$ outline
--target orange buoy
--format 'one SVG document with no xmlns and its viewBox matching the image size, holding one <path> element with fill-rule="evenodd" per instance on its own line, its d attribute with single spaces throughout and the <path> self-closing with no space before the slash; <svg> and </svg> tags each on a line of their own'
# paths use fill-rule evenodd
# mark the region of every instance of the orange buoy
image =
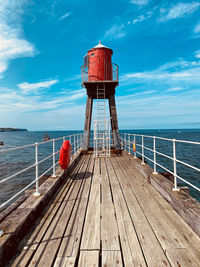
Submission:
<svg viewBox="0 0 200 267">
<path fill-rule="evenodd" d="M 67 166 L 68 168 L 70 162 L 71 150 L 72 150 L 70 142 L 67 140 L 65 141 L 64 141 L 60 150 L 59 161 L 59 163 L 62 169 L 67 169 Z"/>
</svg>

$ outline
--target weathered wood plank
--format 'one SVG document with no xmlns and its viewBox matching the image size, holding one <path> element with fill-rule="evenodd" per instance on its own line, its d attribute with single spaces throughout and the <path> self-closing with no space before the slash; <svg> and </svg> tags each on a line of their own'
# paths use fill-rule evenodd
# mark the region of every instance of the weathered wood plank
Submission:
<svg viewBox="0 0 200 267">
<path fill-rule="evenodd" d="M 123 258 L 125 265 L 126 266 L 130 267 L 135 266 L 146 266 L 146 265 L 140 245 L 134 228 L 127 208 L 126 203 L 124 198 L 119 184 L 114 170 L 110 161 L 110 159 L 106 159 L 106 163 L 108 167 L 108 174 L 110 181 L 113 194 L 115 208 L 120 238 L 122 249 Z"/>
<path fill-rule="evenodd" d="M 163 211 L 168 209 L 168 213 L 173 212 L 173 208 L 167 205 L 165 210 L 161 205 L 162 201 L 165 201 L 151 185 L 134 169 L 123 159 L 126 164 L 124 168 L 127 172 L 130 171 L 132 172 L 126 175 L 126 176 L 133 191 L 140 204 L 143 211 L 148 219 L 149 222 L 169 260 L 172 265 L 176 265 L 177 261 L 182 263 L 184 259 L 186 267 L 188 263 L 188 259 L 192 259 L 193 263 L 198 259 L 192 255 L 188 250 L 184 250 L 185 252 L 185 256 L 183 260 L 182 255 L 182 249 L 186 247 L 179 235 L 173 227 L 173 225 L 170 226 L 168 223 L 168 216 Z M 176 213 L 176 220 L 180 222 L 180 216 Z M 155 201 L 155 195 L 157 195 L 157 199 Z M 176 257 L 173 256 L 176 254 Z"/>
<path fill-rule="evenodd" d="M 78 264 L 79 267 L 98 267 L 99 265 L 99 251 L 81 251 L 80 254 L 80 256 Z"/>
<path fill-rule="evenodd" d="M 61 256 L 76 257 L 78 253 L 79 244 L 80 244 L 83 227 L 86 213 L 86 209 L 88 201 L 90 188 L 93 172 L 94 163 L 94 159 L 92 158 L 89 166 L 88 173 L 86 173 L 85 181 L 84 185 L 81 189 L 81 191 L 79 195 L 79 197 L 73 210 L 73 212 L 66 230 L 57 256 Z"/>
<path fill-rule="evenodd" d="M 165 220 L 170 227 L 178 234 L 179 238 L 183 244 L 184 248 L 185 247 L 193 254 L 194 258 L 198 258 L 200 262 L 200 238 L 184 220 L 179 215 L 170 205 L 158 192 L 154 190 L 151 185 L 146 186 L 144 189 L 147 195 L 148 194 L 151 199 L 152 202 L 159 206 L 159 207 L 165 215 Z M 133 168 L 132 169 L 134 173 L 134 174 L 138 176 L 142 182 L 145 182 L 145 178 L 141 175 L 141 173 Z M 129 158 L 128 160 L 126 156 L 124 159 L 129 166 Z M 154 196 L 155 197 L 151 198 L 153 194 Z"/>
<path fill-rule="evenodd" d="M 102 267 L 120 267 L 124 266 L 122 264 L 121 251 L 102 251 Z"/>
<path fill-rule="evenodd" d="M 57 257 L 55 262 L 53 266 L 56 267 L 73 267 L 75 266 L 75 262 L 76 258 L 74 257 Z"/>
<path fill-rule="evenodd" d="M 79 180 L 75 180 L 74 185 L 74 187 L 70 188 L 70 189 L 62 204 L 53 221 L 45 234 L 44 239 L 43 237 L 42 241 L 33 257 L 30 263 L 30 266 L 34 265 L 41 266 L 51 266 L 52 263 L 53 265 L 54 258 L 56 254 L 63 236 L 66 227 L 69 219 L 80 188 L 82 181 L 80 178 Z M 87 165 L 89 158 L 86 158 L 86 160 L 82 166 L 80 171 L 83 175 L 87 168 Z"/>
<path fill-rule="evenodd" d="M 101 232 L 102 250 L 120 250 L 120 247 L 118 237 L 118 231 L 116 219 L 114 213 L 114 206 L 112 201 L 110 187 L 108 179 L 108 176 L 105 163 L 105 159 L 103 157 L 101 160 L 101 189 L 102 193 L 101 214 Z"/>
<path fill-rule="evenodd" d="M 82 239 L 81 244 L 81 250 L 100 250 L 100 185 L 99 178 L 100 180 L 99 165 L 99 159 L 96 159 L 95 162 L 93 179 L 91 189 L 89 200 L 86 217 L 85 222 Z"/>
<path fill-rule="evenodd" d="M 12 266 L 16 266 L 20 265 L 18 264 L 22 262 L 24 267 L 30 260 L 41 241 L 44 234 L 48 228 L 52 221 L 56 213 L 60 207 L 61 205 L 61 199 L 63 200 L 73 182 L 75 175 L 79 169 L 82 165 L 85 159 L 85 157 L 83 157 L 74 169 L 71 175 L 70 176 L 70 180 L 69 178 L 53 200 L 53 202 L 47 210 L 45 209 L 43 213 L 43 217 L 38 219 L 39 223 L 37 222 L 36 221 L 36 226 L 32 234 L 29 238 L 24 245 L 24 247 L 21 252 L 16 258 L 12 264 Z"/>
<path fill-rule="evenodd" d="M 138 238 L 148 266 L 170 266 L 168 260 L 161 247 L 153 231 L 138 202 L 131 188 L 129 183 L 127 181 L 126 176 L 129 174 L 126 169 L 122 163 L 120 158 L 115 158 L 117 159 L 112 159 L 112 163 L 115 170 L 117 170 L 116 174 L 117 176 L 126 200 L 129 211 L 135 228 L 137 233 Z"/>
</svg>

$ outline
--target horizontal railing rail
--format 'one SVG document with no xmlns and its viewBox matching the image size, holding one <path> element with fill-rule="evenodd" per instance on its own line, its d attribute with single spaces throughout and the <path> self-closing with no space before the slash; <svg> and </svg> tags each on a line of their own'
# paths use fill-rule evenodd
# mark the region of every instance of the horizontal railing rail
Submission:
<svg viewBox="0 0 200 267">
<path fill-rule="evenodd" d="M 172 175 L 173 175 L 174 182 L 173 191 L 180 191 L 177 180 L 180 180 L 190 186 L 194 189 L 200 192 L 200 188 L 195 185 L 189 181 L 178 175 L 177 170 L 177 163 L 185 166 L 200 173 L 200 168 L 186 162 L 177 158 L 177 152 L 176 148 L 178 143 L 200 145 L 200 142 L 182 140 L 172 139 L 161 137 L 145 135 L 137 134 L 123 133 L 125 134 L 121 134 L 121 145 L 124 150 L 128 151 L 129 154 L 134 154 L 134 158 L 137 158 L 137 155 L 141 156 L 141 164 L 145 164 L 145 159 L 150 161 L 153 165 L 153 174 L 157 174 L 157 167 L 159 167 Z M 170 142 L 171 150 L 172 155 L 168 155 L 163 152 L 157 150 L 157 144 L 158 140 Z M 171 170 L 167 167 L 157 162 L 157 156 L 161 156 L 173 162 L 173 170 Z M 147 142 L 145 144 L 145 139 L 152 140 L 151 147 L 147 146 L 151 143 Z M 149 157 L 145 151 L 149 151 L 149 152 L 153 153 L 152 158 Z"/>
<path fill-rule="evenodd" d="M 0 150 L 0 156 L 3 154 L 8 153 L 12 151 L 23 150 L 27 148 L 34 148 L 35 159 L 34 163 L 21 170 L 10 175 L 0 180 L 0 185 L 25 172 L 33 168 L 35 168 L 35 177 L 33 181 L 32 181 L 21 190 L 14 195 L 3 203 L 0 203 L 0 209 L 1 209 L 6 206 L 11 202 L 18 196 L 27 190 L 27 189 L 35 184 L 35 191 L 34 195 L 36 196 L 40 196 L 39 187 L 39 181 L 41 177 L 48 173 L 52 170 L 52 177 L 56 177 L 56 167 L 60 161 L 56 161 L 56 155 L 60 153 L 60 149 L 56 151 L 56 150 L 55 146 L 57 141 L 62 141 L 69 140 L 71 144 L 72 148 L 71 158 L 72 157 L 78 152 L 78 150 L 82 147 L 83 141 L 83 133 L 78 133 L 80 134 L 76 134 L 53 139 L 47 141 L 41 142 L 37 142 L 33 144 Z M 52 153 L 50 154 L 46 157 L 40 160 L 39 159 L 39 147 L 48 143 L 52 143 Z M 39 166 L 43 163 L 52 158 L 52 165 L 40 175 L 39 174 Z"/>
</svg>

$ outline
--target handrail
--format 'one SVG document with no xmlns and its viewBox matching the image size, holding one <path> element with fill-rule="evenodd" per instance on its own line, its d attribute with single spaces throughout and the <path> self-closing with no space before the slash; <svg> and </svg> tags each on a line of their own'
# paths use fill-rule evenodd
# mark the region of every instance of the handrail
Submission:
<svg viewBox="0 0 200 267">
<path fill-rule="evenodd" d="M 111 63 L 112 65 L 112 81 L 117 81 L 118 83 L 119 77 L 119 66 L 115 63 Z M 88 81 L 88 71 L 89 65 L 85 66 L 86 65 L 82 65 L 81 68 L 81 76 L 82 86 L 83 84 L 83 83 Z"/>
<path fill-rule="evenodd" d="M 19 192 L 17 193 L 9 199 L 4 202 L 0 204 L 0 209 L 4 207 L 8 204 L 27 189 L 28 188 L 34 184 L 35 184 L 36 188 L 36 190 L 34 194 L 36 196 L 40 196 L 39 187 L 39 179 L 44 175 L 50 171 L 53 168 L 53 172 L 52 176 L 54 177 L 56 176 L 55 172 L 55 168 L 59 161 L 56 162 L 56 156 L 59 152 L 61 150 L 55 151 L 55 147 L 56 141 L 61 140 L 63 140 L 63 143 L 67 138 L 70 142 L 72 147 L 72 151 L 71 156 L 72 158 L 82 146 L 83 142 L 83 133 L 79 133 L 73 135 L 65 136 L 57 138 L 42 142 L 37 142 L 33 144 L 27 145 L 11 148 L 0 150 L 0 155 L 4 153 L 8 153 L 12 151 L 21 150 L 32 147 L 36 148 L 35 149 L 35 160 L 34 164 L 31 165 L 1 180 L 0 179 L 0 184 L 2 184 L 11 179 L 29 170 L 30 169 L 35 167 L 35 179 L 29 184 Z M 40 160 L 38 160 L 39 152 L 38 153 L 38 148 L 42 145 L 44 145 L 48 143 L 52 143 L 52 153 L 50 154 L 46 157 Z M 43 174 L 39 176 L 39 165 L 44 162 L 50 159 L 51 158 L 53 158 L 52 162 L 52 166 L 46 170 L 45 170 Z"/>
<path fill-rule="evenodd" d="M 124 133 L 122 137 L 122 147 L 131 154 L 131 152 L 134 153 L 134 157 L 135 159 L 138 154 L 142 157 L 142 164 L 145 164 L 143 159 L 146 159 L 153 163 L 153 174 L 157 174 L 157 166 L 173 175 L 174 179 L 174 184 L 173 191 L 179 191 L 180 189 L 177 184 L 177 179 L 181 180 L 182 181 L 190 186 L 196 190 L 200 192 L 200 188 L 185 179 L 179 175 L 177 173 L 177 168 L 176 164 L 179 163 L 183 165 L 200 173 L 200 168 L 194 166 L 179 159 L 177 159 L 176 154 L 176 144 L 179 143 L 191 144 L 200 145 L 200 142 L 181 140 L 166 138 L 154 136 L 144 135 L 138 134 Z M 173 156 L 170 156 L 160 151 L 156 151 L 156 140 L 169 141 L 172 145 L 172 152 Z M 169 170 L 166 166 L 164 166 L 157 162 L 156 158 L 157 154 L 168 159 L 172 161 L 173 163 L 173 171 Z M 151 139 L 153 142 L 153 148 L 149 147 L 146 145 L 144 145 L 144 139 L 146 138 Z M 153 159 L 149 158 L 146 154 L 145 156 L 145 150 L 151 151 L 153 154 Z M 140 148 L 141 152 L 137 151 L 137 148 Z M 131 147 L 135 146 L 135 150 Z"/>
</svg>

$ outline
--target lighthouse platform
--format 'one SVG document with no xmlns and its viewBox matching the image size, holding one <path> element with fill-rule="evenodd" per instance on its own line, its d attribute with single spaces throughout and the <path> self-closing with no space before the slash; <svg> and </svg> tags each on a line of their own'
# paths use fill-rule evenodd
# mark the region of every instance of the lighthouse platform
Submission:
<svg viewBox="0 0 200 267">
<path fill-rule="evenodd" d="M 142 174 L 131 162 L 133 156 L 126 153 L 108 158 L 94 158 L 91 151 L 86 154 L 81 155 L 80 159 L 66 176 L 55 193 L 51 195 L 51 199 L 38 216 L 35 222 L 24 235 L 23 239 L 19 243 L 12 259 L 8 259 L 7 266 L 78 266 L 82 267 L 97 266 L 107 267 L 114 266 L 199 266 L 200 258 L 200 238 Z M 9 234 L 12 229 L 7 228 L 4 237 Z"/>
</svg>

